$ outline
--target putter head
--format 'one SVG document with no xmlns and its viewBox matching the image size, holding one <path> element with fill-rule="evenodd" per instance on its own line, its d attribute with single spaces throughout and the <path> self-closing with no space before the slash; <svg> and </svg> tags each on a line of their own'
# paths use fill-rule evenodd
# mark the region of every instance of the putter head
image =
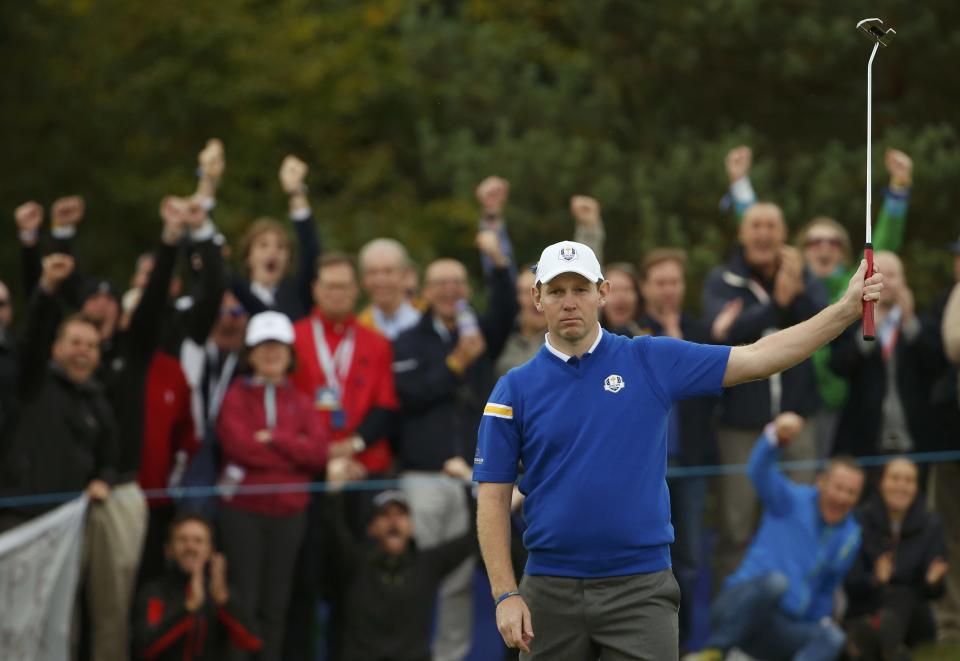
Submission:
<svg viewBox="0 0 960 661">
<path fill-rule="evenodd" d="M 887 46 L 889 41 L 896 32 L 893 28 L 886 28 L 880 18 L 867 18 L 858 22 L 857 27 L 860 30 L 882 46 Z"/>
</svg>

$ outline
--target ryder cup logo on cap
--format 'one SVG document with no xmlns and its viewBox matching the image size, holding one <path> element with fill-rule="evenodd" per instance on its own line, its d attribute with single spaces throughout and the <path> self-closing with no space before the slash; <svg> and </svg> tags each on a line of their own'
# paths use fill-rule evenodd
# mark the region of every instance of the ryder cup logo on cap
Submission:
<svg viewBox="0 0 960 661">
<path fill-rule="evenodd" d="M 280 312 L 272 311 L 266 311 L 253 316 L 249 321 L 247 326 L 245 342 L 248 347 L 253 347 L 267 341 L 277 341 L 285 344 L 292 345 L 294 340 L 294 331 L 293 326 L 288 317 Z"/>
<path fill-rule="evenodd" d="M 563 241 L 549 246 L 543 251 L 536 267 L 536 282 L 545 284 L 550 282 L 553 278 L 563 273 L 577 273 L 592 282 L 598 282 L 604 280 L 598 260 L 591 248 L 583 244 L 571 241 Z"/>
<path fill-rule="evenodd" d="M 604 380 L 604 390 L 613 393 L 617 393 L 625 387 L 625 383 L 622 377 L 616 374 L 611 374 Z"/>
</svg>

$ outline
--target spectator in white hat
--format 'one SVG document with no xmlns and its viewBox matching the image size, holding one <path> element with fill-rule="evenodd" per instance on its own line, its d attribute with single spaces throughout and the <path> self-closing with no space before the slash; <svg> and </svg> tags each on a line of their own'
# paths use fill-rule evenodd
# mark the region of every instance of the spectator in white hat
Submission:
<svg viewBox="0 0 960 661">
<path fill-rule="evenodd" d="M 314 476 L 322 472 L 327 458 L 327 438 L 312 401 L 289 383 L 287 377 L 293 366 L 293 327 L 287 316 L 277 311 L 266 311 L 251 317 L 246 332 L 246 360 L 253 374 L 235 381 L 224 397 L 217 428 L 225 466 L 222 482 L 221 532 L 224 551 L 230 559 L 231 582 L 252 610 L 255 629 L 264 641 L 259 658 L 265 661 L 280 660 L 284 631 L 284 626 L 296 557 L 302 538 L 309 495 L 306 489 L 289 488 L 310 483 Z M 238 493 L 238 487 L 279 484 L 289 487 L 277 493 Z"/>
</svg>

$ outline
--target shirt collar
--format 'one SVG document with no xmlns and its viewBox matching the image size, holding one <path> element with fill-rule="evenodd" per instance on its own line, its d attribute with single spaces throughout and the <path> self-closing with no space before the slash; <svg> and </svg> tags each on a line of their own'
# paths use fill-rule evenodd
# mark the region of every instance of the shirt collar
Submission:
<svg viewBox="0 0 960 661">
<path fill-rule="evenodd" d="M 550 341 L 550 334 L 548 331 L 545 336 L 545 346 L 549 352 L 564 362 L 568 362 L 573 356 L 568 355 L 560 351 L 553 346 Z M 597 338 L 584 355 L 591 354 L 595 351 L 603 336 L 603 330 L 597 322 L 598 333 Z"/>
</svg>

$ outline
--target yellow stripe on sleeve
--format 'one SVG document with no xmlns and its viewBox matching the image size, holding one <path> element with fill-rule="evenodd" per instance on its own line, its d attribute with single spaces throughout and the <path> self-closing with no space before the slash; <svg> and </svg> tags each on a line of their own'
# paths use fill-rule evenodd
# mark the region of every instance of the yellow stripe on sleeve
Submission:
<svg viewBox="0 0 960 661">
<path fill-rule="evenodd" d="M 510 406 L 494 403 L 486 403 L 483 414 L 485 415 L 507 419 L 513 419 L 513 410 Z"/>
</svg>

